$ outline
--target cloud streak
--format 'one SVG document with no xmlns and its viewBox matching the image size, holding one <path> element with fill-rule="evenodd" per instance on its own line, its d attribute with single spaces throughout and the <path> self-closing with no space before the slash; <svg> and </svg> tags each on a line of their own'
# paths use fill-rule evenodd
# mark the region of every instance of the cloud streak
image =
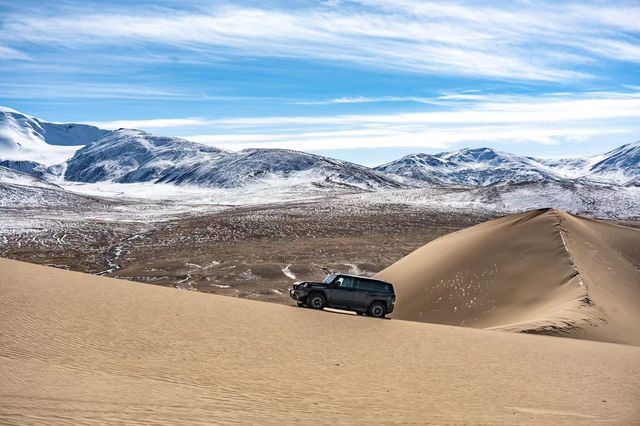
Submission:
<svg viewBox="0 0 640 426">
<path fill-rule="evenodd" d="M 426 112 L 317 116 L 244 117 L 208 120 L 207 125 L 229 126 L 260 127 L 295 125 L 321 125 L 325 126 L 362 124 L 379 125 L 406 125 L 417 124 L 422 125 L 502 123 L 506 124 L 521 123 L 548 123 L 572 121 L 604 120 L 624 118 L 640 118 L 640 93 L 596 93 L 579 96 L 555 96 L 543 97 L 510 96 L 505 100 L 498 96 L 494 101 L 485 96 L 485 101 L 457 107 L 450 105 L 453 110 Z"/>
<path fill-rule="evenodd" d="M 461 103 L 452 95 L 445 95 L 441 106 L 445 110 L 403 113 L 296 116 L 270 116 L 215 118 L 173 118 L 93 123 L 102 127 L 134 127 L 149 130 L 166 129 L 187 139 L 230 149 L 257 147 L 285 148 L 303 150 L 416 147 L 431 148 L 444 148 L 453 144 L 484 142 L 553 144 L 584 140 L 595 136 L 625 134 L 631 139 L 637 138 L 640 131 L 640 91 L 623 92 L 591 92 L 579 94 L 561 94 L 533 97 L 527 96 L 476 94 Z"/>
<path fill-rule="evenodd" d="M 9 98 L 32 99 L 151 99 L 192 99 L 196 96 L 174 91 L 137 85 L 133 85 L 102 83 L 75 83 L 71 85 L 65 82 L 61 83 L 48 82 L 44 83 L 18 83 L 17 82 L 0 82 L 0 90 L 3 97 Z"/>
<path fill-rule="evenodd" d="M 593 78 L 594 69 L 582 69 L 575 65 L 597 64 L 605 58 L 638 63 L 640 59 L 636 37 L 640 29 L 631 16 L 640 16 L 640 8 L 629 2 L 612 7 L 599 3 L 594 4 L 541 2 L 494 6 L 471 2 L 452 3 L 405 0 L 364 0 L 337 7 L 326 6 L 289 9 L 225 6 L 188 10 L 131 7 L 128 13 L 114 10 L 103 13 L 80 11 L 47 16 L 15 13 L 5 16 L 0 36 L 10 44 L 62 45 L 68 48 L 93 49 L 103 46 L 134 46 L 154 45 L 186 52 L 195 57 L 270 57 L 299 58 L 425 74 L 449 74 L 497 79 L 552 81 L 562 81 Z"/>
<path fill-rule="evenodd" d="M 324 105 L 347 104 L 374 103 L 385 103 L 410 102 L 426 104 L 436 104 L 440 103 L 435 98 L 419 97 L 386 96 L 380 97 L 366 97 L 361 96 L 357 97 L 344 97 L 325 100 L 303 101 L 296 101 L 295 104 L 300 105 Z"/>
</svg>

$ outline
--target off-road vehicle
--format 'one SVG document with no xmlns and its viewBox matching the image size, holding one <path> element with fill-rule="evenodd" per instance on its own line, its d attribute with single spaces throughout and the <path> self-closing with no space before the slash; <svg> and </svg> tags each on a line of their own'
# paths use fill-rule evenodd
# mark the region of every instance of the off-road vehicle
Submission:
<svg viewBox="0 0 640 426">
<path fill-rule="evenodd" d="M 382 318 L 387 314 L 393 312 L 395 300 L 395 293 L 392 285 L 386 282 L 366 277 L 342 274 L 330 274 L 321 282 L 296 282 L 289 291 L 290 297 L 296 301 L 299 307 L 307 307 L 315 309 L 334 308 L 354 311 L 359 315 L 367 314 L 374 317 Z"/>
</svg>

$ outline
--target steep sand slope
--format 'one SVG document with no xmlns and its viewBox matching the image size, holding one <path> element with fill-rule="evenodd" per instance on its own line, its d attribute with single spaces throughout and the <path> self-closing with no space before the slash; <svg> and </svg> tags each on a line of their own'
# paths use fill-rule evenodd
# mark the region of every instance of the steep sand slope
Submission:
<svg viewBox="0 0 640 426">
<path fill-rule="evenodd" d="M 432 241 L 379 273 L 375 277 L 394 283 L 397 295 L 397 308 L 393 315 L 397 319 L 474 327 L 553 334 L 613 342 L 640 345 L 640 230 L 603 223 L 573 216 L 557 210 L 547 209 L 508 216 L 459 231 Z"/>
<path fill-rule="evenodd" d="M 235 422 L 258 424 L 324 423 L 447 424 L 610 424 L 637 424 L 640 419 L 640 351 L 638 347 L 587 341 L 496 332 L 392 320 L 386 321 L 182 291 L 58 270 L 0 259 L 0 424 L 77 424 L 82 423 L 229 424 Z"/>
<path fill-rule="evenodd" d="M 561 227 L 565 241 L 575 266 L 583 281 L 590 301 L 600 312 L 605 322 L 599 323 L 597 327 L 589 327 L 575 331 L 575 337 L 588 338 L 598 340 L 640 345 L 640 230 L 626 227 L 612 225 L 588 219 L 576 217 L 562 212 L 556 212 L 561 218 Z"/>
</svg>

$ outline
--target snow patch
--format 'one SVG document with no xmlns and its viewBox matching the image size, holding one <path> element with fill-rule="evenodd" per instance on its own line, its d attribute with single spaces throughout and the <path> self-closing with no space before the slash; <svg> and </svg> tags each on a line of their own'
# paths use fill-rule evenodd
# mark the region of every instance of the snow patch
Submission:
<svg viewBox="0 0 640 426">
<path fill-rule="evenodd" d="M 290 270 L 291 264 L 290 264 L 285 267 L 281 269 L 284 275 L 293 280 L 297 280 L 297 276 Z"/>
</svg>

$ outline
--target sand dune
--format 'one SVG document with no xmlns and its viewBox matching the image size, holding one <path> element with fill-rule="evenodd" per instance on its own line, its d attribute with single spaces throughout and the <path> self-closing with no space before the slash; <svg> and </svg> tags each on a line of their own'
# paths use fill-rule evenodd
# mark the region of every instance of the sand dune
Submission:
<svg viewBox="0 0 640 426">
<path fill-rule="evenodd" d="M 569 424 L 598 423 L 637 424 L 640 418 L 640 347 L 606 343 L 498 332 L 394 320 L 379 320 L 184 291 L 82 274 L 0 259 L 0 424 L 79 424 L 83 423 L 228 424 L 236 422 L 256 424 L 328 423 L 443 424 Z"/>
<path fill-rule="evenodd" d="M 551 209 L 547 209 L 507 216 L 450 234 L 433 241 L 380 272 L 377 277 L 394 283 L 398 299 L 394 317 L 406 320 L 484 328 L 553 334 L 612 342 L 640 345 L 640 230 L 589 220 Z"/>
</svg>

